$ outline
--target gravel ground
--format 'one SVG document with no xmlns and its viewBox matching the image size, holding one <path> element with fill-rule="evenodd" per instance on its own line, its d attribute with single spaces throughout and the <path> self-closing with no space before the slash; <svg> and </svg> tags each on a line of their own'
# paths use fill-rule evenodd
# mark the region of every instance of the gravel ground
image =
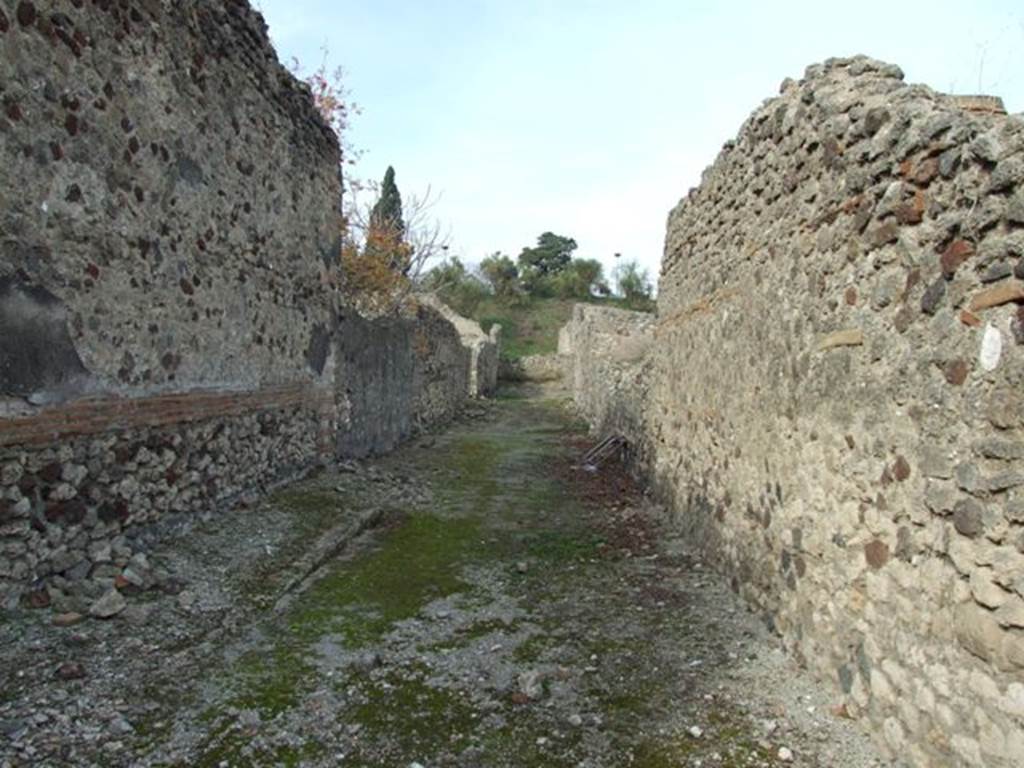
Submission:
<svg viewBox="0 0 1024 768">
<path fill-rule="evenodd" d="M 61 616 L 48 609 L 6 615 L 0 630 L 0 765 L 131 766 L 643 766 L 888 766 L 856 723 L 834 714 L 835 701 L 780 651 L 779 643 L 663 521 L 663 515 L 613 462 L 592 474 L 572 466 L 588 445 L 581 427 L 551 400 L 503 398 L 439 435 L 425 436 L 382 460 L 336 467 L 251 505 L 227 511 L 149 552 L 150 566 L 159 575 L 152 588 L 126 595 L 127 607 L 108 621 Z"/>
</svg>

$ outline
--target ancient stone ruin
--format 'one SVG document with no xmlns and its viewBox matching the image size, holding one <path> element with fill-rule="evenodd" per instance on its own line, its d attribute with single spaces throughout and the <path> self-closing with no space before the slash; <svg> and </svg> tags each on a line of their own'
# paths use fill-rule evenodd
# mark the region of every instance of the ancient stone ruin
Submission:
<svg viewBox="0 0 1024 768">
<path fill-rule="evenodd" d="M 466 399 L 489 393 L 495 384 L 496 341 L 441 306 L 424 304 L 414 317 L 371 320 L 344 307 L 337 285 L 341 193 L 337 140 L 314 108 L 308 93 L 277 61 L 262 21 L 246 2 L 46 3 L 23 1 L 9 14 L 0 7 L 0 152 L 4 168 L 0 210 L 0 600 L 10 607 L 27 593 L 45 601 L 48 589 L 103 596 L 141 545 L 178 523 L 299 475 L 328 459 L 387 451 L 422 427 L 450 419 Z"/>
<path fill-rule="evenodd" d="M 1024 119 L 1004 114 L 998 99 L 955 98 L 903 83 L 899 68 L 857 56 L 813 66 L 756 110 L 669 219 L 656 316 L 581 305 L 560 340 L 558 357 L 523 362 L 513 375 L 554 379 L 567 359 L 576 404 L 599 433 L 625 436 L 635 468 L 681 526 L 800 662 L 834 687 L 840 716 L 865 719 L 892 756 L 915 765 L 1024 765 Z M 469 400 L 491 393 L 498 377 L 497 338 L 430 299 L 402 317 L 366 318 L 344 302 L 339 285 L 339 148 L 305 90 L 276 60 L 261 17 L 244 1 L 19 0 L 0 3 L 0 597 L 5 609 L 85 597 L 100 618 L 137 575 L 148 547 L 201 515 L 215 515 L 327 463 L 389 451 L 422 429 L 451 420 Z M 466 451 L 468 471 L 491 444 L 477 439 Z M 522 698 L 542 696 L 540 679 L 526 674 Z"/>
<path fill-rule="evenodd" d="M 755 111 L 669 218 L 656 320 L 601 308 L 579 307 L 570 328 L 575 399 L 599 431 L 627 435 L 639 468 L 684 526 L 802 662 L 835 687 L 847 715 L 866 718 L 894 756 L 916 765 L 1017 765 L 1024 761 L 1024 269 L 1024 119 L 1005 115 L 998 100 L 954 98 L 905 82 L 898 67 L 859 57 L 814 65 Z"/>
</svg>

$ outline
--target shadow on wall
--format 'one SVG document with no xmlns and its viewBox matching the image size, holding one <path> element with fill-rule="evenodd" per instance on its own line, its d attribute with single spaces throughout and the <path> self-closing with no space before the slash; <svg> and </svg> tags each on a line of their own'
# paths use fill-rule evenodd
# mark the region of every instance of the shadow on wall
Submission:
<svg viewBox="0 0 1024 768">
<path fill-rule="evenodd" d="M 353 314 L 339 318 L 337 342 L 338 356 L 337 385 L 343 425 L 337 436 L 337 455 L 348 457 L 360 457 L 390 450 L 411 434 L 413 425 L 412 402 L 416 362 L 413 347 L 415 323 L 407 320 L 393 319 L 371 320 Z"/>
<path fill-rule="evenodd" d="M 344 315 L 339 320 L 337 333 L 338 367 L 336 376 L 338 401 L 343 424 L 337 436 L 337 453 L 342 456 L 360 457 L 389 451 L 420 429 L 450 421 L 467 399 L 490 394 L 494 388 L 498 352 L 497 335 L 487 336 L 476 323 L 458 315 L 434 298 L 420 302 L 414 317 L 367 319 L 354 314 Z"/>
<path fill-rule="evenodd" d="M 34 403 L 39 404 L 69 396 L 85 388 L 88 377 L 88 373 L 70 337 L 66 307 L 58 298 L 43 287 L 30 285 L 15 276 L 0 277 L 0 394 L 25 398 Z"/>
</svg>

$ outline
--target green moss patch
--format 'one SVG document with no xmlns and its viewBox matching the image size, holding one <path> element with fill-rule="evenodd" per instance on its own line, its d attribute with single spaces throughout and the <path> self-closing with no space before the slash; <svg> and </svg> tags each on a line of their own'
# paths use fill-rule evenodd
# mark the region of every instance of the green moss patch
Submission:
<svg viewBox="0 0 1024 768">
<path fill-rule="evenodd" d="M 467 746 L 475 725 L 474 709 L 472 703 L 452 690 L 433 687 L 413 671 L 401 674 L 390 674 L 383 680 L 363 679 L 359 685 L 365 700 L 344 714 L 346 723 L 357 723 L 362 727 L 361 736 L 367 743 L 367 751 L 373 750 L 375 759 L 389 758 L 400 760 L 415 754 L 432 754 L 442 749 L 458 752 Z"/>
<path fill-rule="evenodd" d="M 380 639 L 396 621 L 416 616 L 425 605 L 434 600 L 467 589 L 459 574 L 479 540 L 479 522 L 471 519 L 438 517 L 424 513 L 411 516 L 400 526 L 386 534 L 377 550 L 348 562 L 336 564 L 328 573 L 300 598 L 287 617 L 287 628 L 292 635 L 311 642 L 328 633 L 341 635 L 351 647 L 364 646 Z"/>
</svg>

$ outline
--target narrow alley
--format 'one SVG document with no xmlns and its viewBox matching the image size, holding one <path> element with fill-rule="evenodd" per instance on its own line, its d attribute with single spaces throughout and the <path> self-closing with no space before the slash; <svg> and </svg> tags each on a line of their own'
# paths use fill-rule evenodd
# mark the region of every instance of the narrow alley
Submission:
<svg viewBox="0 0 1024 768">
<path fill-rule="evenodd" d="M 448 431 L 423 436 L 386 458 L 338 466 L 205 522 L 160 546 L 149 559 L 148 588 L 128 597 L 129 607 L 110 622 L 92 621 L 54 630 L 49 611 L 22 611 L 0 626 L 0 659 L 4 676 L 0 719 L 8 740 L 3 765 L 204 766 L 729 766 L 881 766 L 868 740 L 784 654 L 756 616 L 744 609 L 723 580 L 673 536 L 661 515 L 614 460 L 593 473 L 573 466 L 593 442 L 561 401 L 511 394 L 483 406 Z"/>
</svg>

